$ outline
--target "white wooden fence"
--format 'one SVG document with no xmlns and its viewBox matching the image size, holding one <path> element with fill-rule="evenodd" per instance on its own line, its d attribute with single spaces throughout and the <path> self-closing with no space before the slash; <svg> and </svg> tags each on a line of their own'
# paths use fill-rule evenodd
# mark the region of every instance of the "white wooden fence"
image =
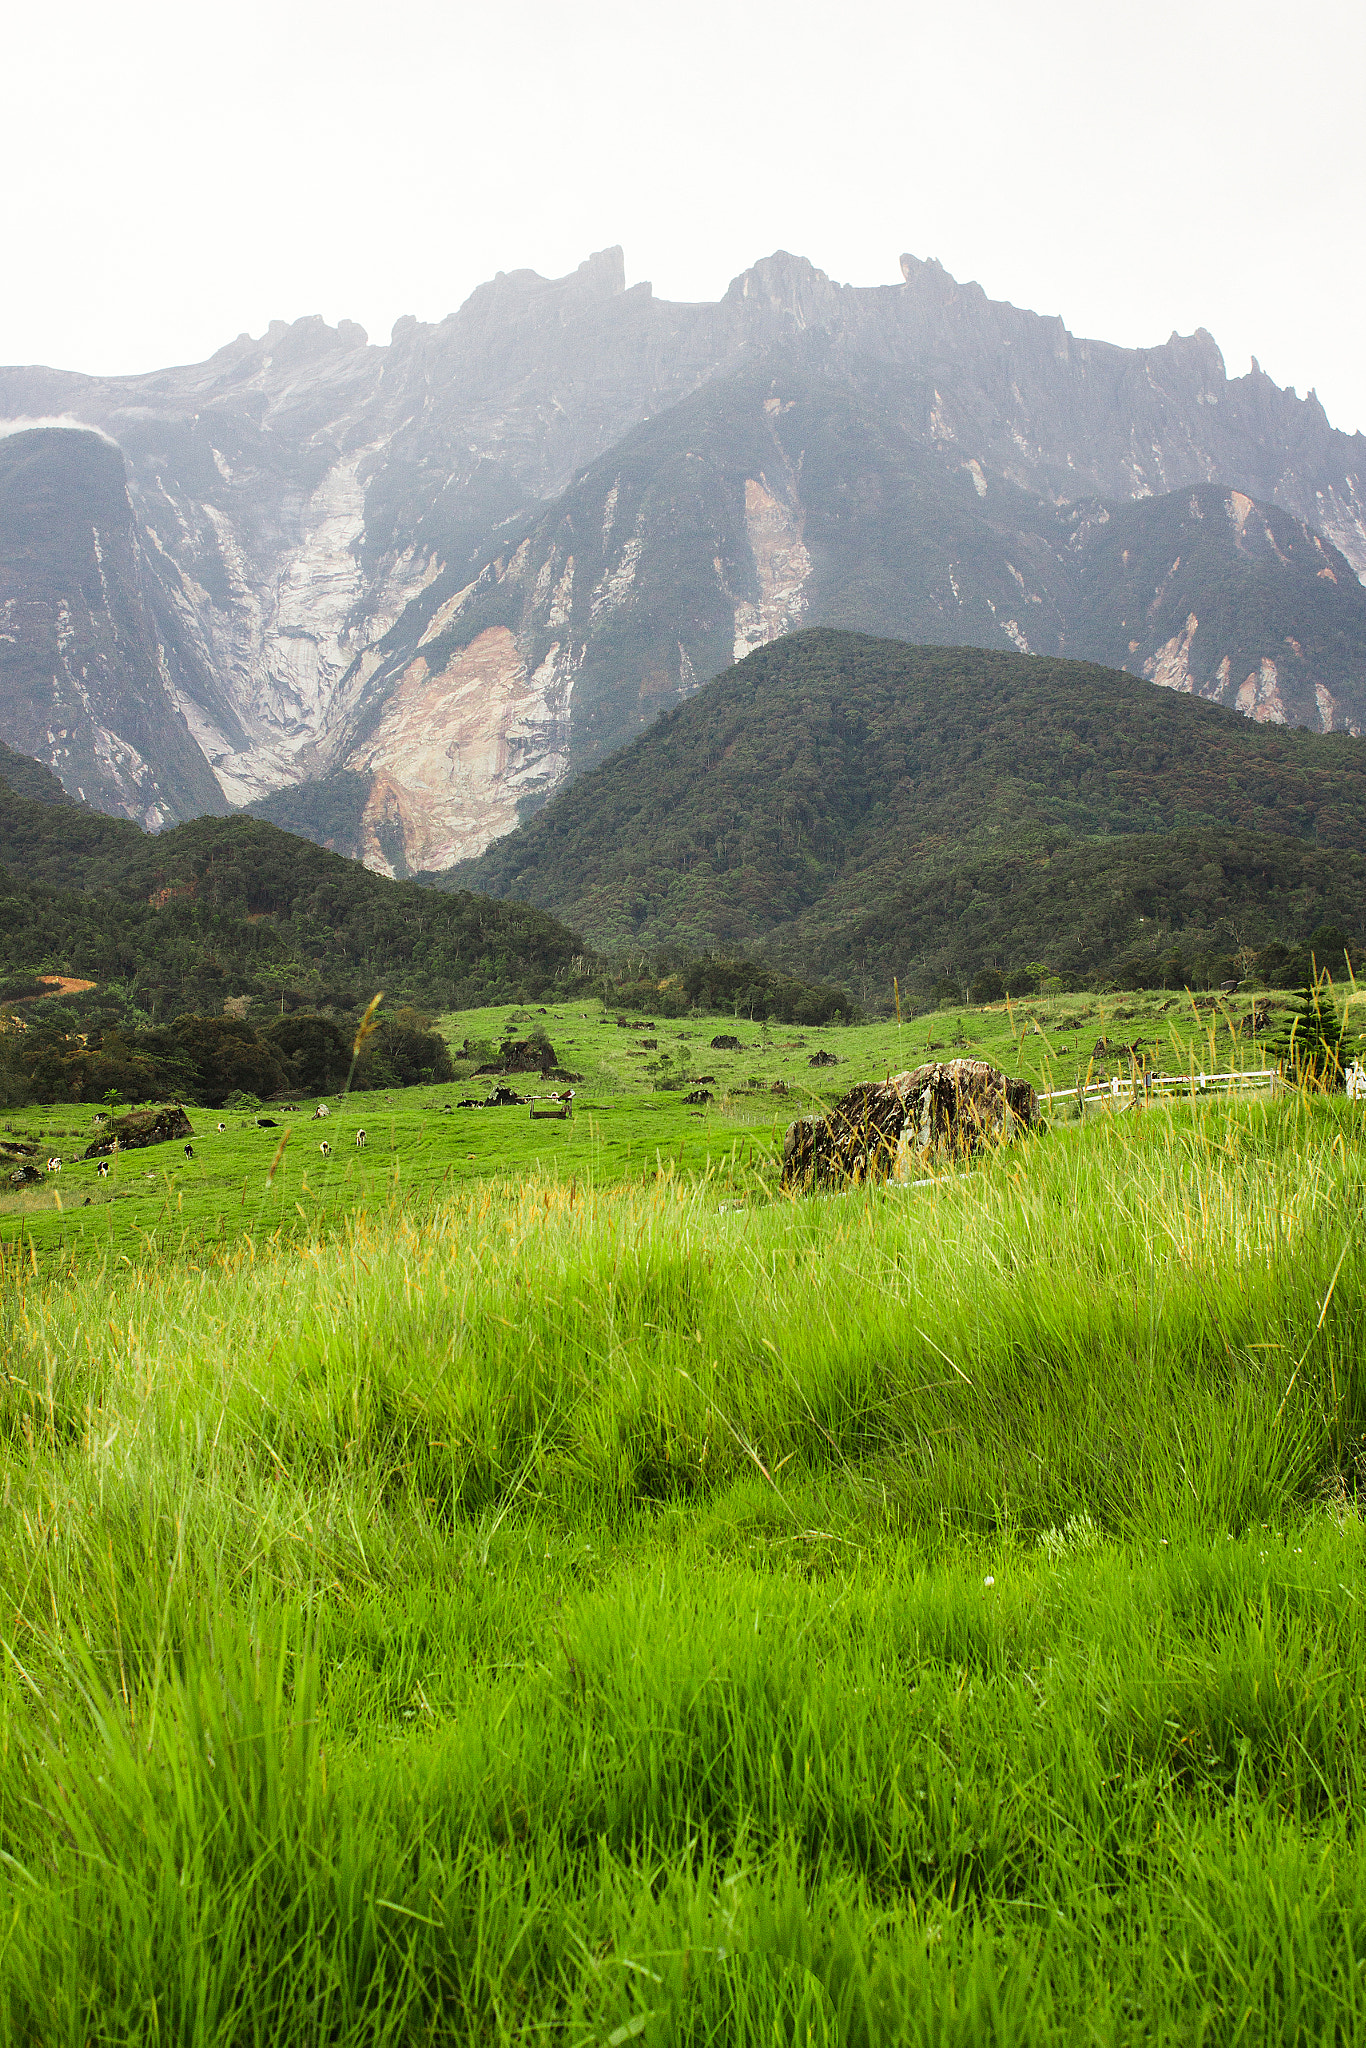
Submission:
<svg viewBox="0 0 1366 2048">
<path fill-rule="evenodd" d="M 1041 1103 L 1075 1099 L 1096 1105 L 1177 1095 L 1194 1096 L 1211 1090 L 1232 1092 L 1290 1086 L 1276 1067 L 1209 1074 L 1201 1070 L 1180 1074 L 1147 1073 L 1137 1069 L 1128 1078 L 1117 1076 L 1067 1089 L 1040 1091 L 1038 1099 Z M 1355 1058 L 1345 1074 L 1345 1090 L 1349 1099 L 1366 1102 L 1366 1068 Z"/>
<path fill-rule="evenodd" d="M 1136 1071 L 1129 1079 L 1118 1076 L 1070 1088 L 1038 1092 L 1040 1103 L 1076 1099 L 1087 1105 L 1177 1095 L 1193 1095 L 1211 1090 L 1235 1092 L 1241 1089 L 1267 1089 L 1281 1080 L 1277 1069 L 1269 1068 L 1241 1072 L 1209 1073 L 1200 1070 L 1183 1075 L 1166 1075 Z"/>
</svg>

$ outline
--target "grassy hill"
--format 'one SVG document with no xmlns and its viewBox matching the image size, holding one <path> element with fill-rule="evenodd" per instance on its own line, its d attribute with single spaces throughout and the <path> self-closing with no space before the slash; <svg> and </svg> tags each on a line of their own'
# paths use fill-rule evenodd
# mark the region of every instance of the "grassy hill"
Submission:
<svg viewBox="0 0 1366 2048">
<path fill-rule="evenodd" d="M 794 971 L 838 979 L 876 1001 L 894 972 L 915 990 L 992 965 L 1021 974 L 1030 964 L 1074 980 L 1103 971 L 1150 979 L 1178 956 L 1187 974 L 1244 947 L 1297 938 L 1327 920 L 1356 937 L 1366 915 L 1366 743 L 1271 726 L 1091 665 L 965 648 L 929 648 L 822 630 L 798 634 L 757 652 L 669 713 L 617 757 L 584 775 L 518 830 L 440 881 L 527 901 L 569 919 L 598 946 L 753 947 Z"/>
<path fill-rule="evenodd" d="M 351 1143 L 357 1104 L 336 1109 L 330 1160 L 300 1130 L 268 1180 L 280 1134 L 236 1122 L 167 1162 L 126 1153 L 109 1184 L 73 1165 L 37 1236 L 6 1244 L 0 1302 L 1 2010 L 6 2041 L 428 2048 L 430 2043 L 930 2044 L 938 2048 L 1347 2043 L 1366 2035 L 1361 1898 L 1366 1892 L 1366 1526 L 1361 1515 L 1364 1119 L 1346 1098 L 1188 1102 L 1067 1122 L 924 1184 L 795 1202 L 682 1153 L 682 1114 L 629 1105 L 517 1130 L 414 1089 Z"/>
</svg>

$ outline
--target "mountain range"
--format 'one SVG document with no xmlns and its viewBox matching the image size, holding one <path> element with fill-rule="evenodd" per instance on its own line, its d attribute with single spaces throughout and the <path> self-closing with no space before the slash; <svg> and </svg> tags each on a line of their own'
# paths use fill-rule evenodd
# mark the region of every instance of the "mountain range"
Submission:
<svg viewBox="0 0 1366 2048">
<path fill-rule="evenodd" d="M 1097 661 L 1270 722 L 1358 732 L 1366 723 L 1366 441 L 1334 431 L 1315 398 L 1281 390 L 1257 368 L 1232 380 L 1207 333 L 1132 351 L 1071 336 L 1060 321 L 1008 306 L 908 255 L 893 287 L 842 287 L 801 258 L 780 254 L 752 266 L 715 304 L 673 305 L 625 283 L 620 251 L 608 250 L 561 280 L 502 273 L 442 323 L 399 321 L 383 347 L 353 324 L 304 320 L 240 338 L 203 364 L 113 380 L 31 367 L 0 371 L 0 738 L 52 765 L 70 794 L 153 827 L 242 805 L 394 876 L 445 868 L 482 850 L 734 660 L 806 625 Z"/>
</svg>

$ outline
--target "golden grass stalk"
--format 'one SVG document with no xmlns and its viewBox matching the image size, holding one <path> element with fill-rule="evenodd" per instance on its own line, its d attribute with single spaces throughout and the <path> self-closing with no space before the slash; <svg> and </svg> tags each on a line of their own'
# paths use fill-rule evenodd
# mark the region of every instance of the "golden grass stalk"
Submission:
<svg viewBox="0 0 1366 2048">
<path fill-rule="evenodd" d="M 286 1127 L 277 1146 L 267 1174 L 268 1185 L 272 1184 L 277 1170 L 282 1160 L 291 1132 L 291 1127 Z"/>
<path fill-rule="evenodd" d="M 352 1058 L 343 1094 L 349 1093 L 358 1059 L 367 1040 L 379 1028 L 376 1013 L 383 1000 L 382 990 L 372 997 L 360 1020 L 353 1044 Z"/>
</svg>

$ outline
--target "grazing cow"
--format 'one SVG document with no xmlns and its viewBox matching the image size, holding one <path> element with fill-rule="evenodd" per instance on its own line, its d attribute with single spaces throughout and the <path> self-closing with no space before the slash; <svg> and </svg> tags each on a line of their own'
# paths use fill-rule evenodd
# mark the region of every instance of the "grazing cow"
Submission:
<svg viewBox="0 0 1366 2048">
<path fill-rule="evenodd" d="M 320 1103 L 315 1108 L 313 1115 L 314 1120 L 324 1119 L 330 1116 L 330 1109 L 328 1105 L 324 1103 Z"/>
<path fill-rule="evenodd" d="M 97 1167 L 97 1174 L 101 1177 L 107 1177 L 109 1173 L 109 1164 L 107 1160 L 101 1160 Z"/>
<path fill-rule="evenodd" d="M 364 1129 L 358 1129 L 355 1135 L 355 1143 L 357 1148 L 363 1148 L 366 1143 L 366 1133 Z"/>
<path fill-rule="evenodd" d="M 320 1142 L 318 1148 L 323 1158 L 330 1157 L 332 1149 L 329 1142 L 325 1140 Z"/>
<path fill-rule="evenodd" d="M 47 1159 L 47 1170 L 52 1173 L 59 1172 L 63 1166 L 60 1157 L 52 1156 Z"/>
<path fill-rule="evenodd" d="M 184 1154 L 187 1159 L 193 1159 L 194 1153 L 192 1144 L 187 1142 L 184 1146 Z"/>
<path fill-rule="evenodd" d="M 224 1133 L 227 1127 L 225 1122 L 219 1121 L 216 1127 L 218 1133 Z"/>
</svg>

